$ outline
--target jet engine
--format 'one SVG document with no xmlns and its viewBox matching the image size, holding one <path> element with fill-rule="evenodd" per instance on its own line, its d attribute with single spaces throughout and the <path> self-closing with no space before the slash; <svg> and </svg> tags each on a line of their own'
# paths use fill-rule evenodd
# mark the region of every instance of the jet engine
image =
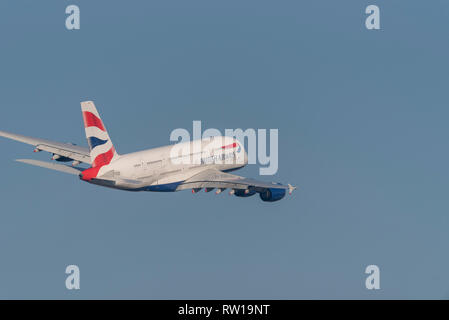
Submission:
<svg viewBox="0 0 449 320">
<path fill-rule="evenodd" d="M 59 162 L 68 162 L 73 160 L 73 159 L 66 157 L 58 155 L 53 153 L 53 155 L 51 159 Z"/>
<path fill-rule="evenodd" d="M 248 197 L 253 195 L 257 192 L 256 191 L 247 189 L 245 190 L 238 189 L 236 190 L 235 191 L 234 195 L 240 197 Z"/>
<path fill-rule="evenodd" d="M 285 189 L 270 188 L 260 193 L 260 198 L 264 201 L 268 202 L 272 202 L 280 200 L 285 197 L 286 191 Z"/>
</svg>

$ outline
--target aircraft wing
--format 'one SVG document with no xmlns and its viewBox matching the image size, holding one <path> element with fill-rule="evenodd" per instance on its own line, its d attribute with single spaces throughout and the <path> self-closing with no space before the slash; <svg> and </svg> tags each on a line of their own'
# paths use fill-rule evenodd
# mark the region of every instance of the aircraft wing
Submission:
<svg viewBox="0 0 449 320">
<path fill-rule="evenodd" d="M 31 159 L 17 159 L 16 161 L 24 163 L 41 167 L 66 173 L 75 175 L 79 175 L 84 169 L 74 167 L 55 163 L 51 162 L 42 161 Z"/>
<path fill-rule="evenodd" d="M 43 139 L 24 136 L 3 131 L 0 131 L 0 136 L 28 144 L 32 145 L 36 147 L 36 149 L 46 151 L 57 155 L 75 160 L 86 163 L 91 164 L 90 153 L 88 148 L 78 146 L 67 143 L 61 143 Z"/>
<path fill-rule="evenodd" d="M 210 188 L 225 189 L 227 188 L 239 190 L 247 190 L 261 193 L 269 189 L 279 189 L 287 191 L 291 193 L 296 187 L 289 185 L 286 186 L 278 183 L 270 183 L 247 178 L 236 175 L 223 172 L 216 169 L 206 169 L 183 182 L 180 186 L 179 190 L 183 189 Z"/>
</svg>

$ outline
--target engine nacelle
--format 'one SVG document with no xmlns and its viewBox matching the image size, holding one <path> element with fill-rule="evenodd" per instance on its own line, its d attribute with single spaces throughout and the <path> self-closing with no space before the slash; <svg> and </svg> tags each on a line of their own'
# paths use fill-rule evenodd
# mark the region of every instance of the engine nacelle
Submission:
<svg viewBox="0 0 449 320">
<path fill-rule="evenodd" d="M 260 197 L 263 201 L 272 202 L 280 200 L 285 197 L 286 191 L 285 189 L 272 188 L 268 188 L 270 189 L 267 189 L 263 192 L 260 193 Z"/>
<path fill-rule="evenodd" d="M 51 159 L 59 162 L 68 162 L 73 160 L 73 159 L 66 157 L 58 155 L 53 153 L 53 155 Z"/>
<path fill-rule="evenodd" d="M 253 195 L 257 192 L 253 190 L 247 190 L 249 189 L 245 190 L 238 189 L 236 190 L 235 191 L 234 195 L 240 197 L 248 197 Z"/>
</svg>

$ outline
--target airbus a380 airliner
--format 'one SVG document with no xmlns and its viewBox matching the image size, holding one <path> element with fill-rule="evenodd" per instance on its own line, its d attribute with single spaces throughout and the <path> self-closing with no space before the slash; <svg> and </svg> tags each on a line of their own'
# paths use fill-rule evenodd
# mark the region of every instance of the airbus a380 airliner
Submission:
<svg viewBox="0 0 449 320">
<path fill-rule="evenodd" d="M 191 189 L 193 194 L 203 189 L 208 193 L 216 188 L 216 194 L 220 193 L 226 189 L 230 189 L 229 193 L 239 197 L 247 197 L 259 193 L 262 200 L 270 202 L 281 200 L 285 195 L 287 191 L 291 194 L 296 187 L 274 183 L 267 183 L 227 173 L 241 168 L 248 163 L 247 154 L 242 144 L 232 137 L 219 136 L 209 139 L 197 140 L 121 155 L 116 152 L 93 101 L 80 102 L 89 149 L 72 144 L 56 142 L 0 131 L 0 136 L 15 140 L 35 146 L 34 152 L 45 151 L 53 153 L 52 160 L 59 162 L 73 162 L 71 166 L 52 162 L 48 162 L 30 159 L 18 159 L 17 161 L 79 176 L 81 180 L 97 185 L 129 191 L 147 191 L 170 192 Z M 187 153 L 173 156 L 174 146 L 180 150 L 191 150 Z M 77 167 L 81 163 L 90 164 L 90 168 Z M 195 156 L 198 161 L 194 161 Z"/>
</svg>

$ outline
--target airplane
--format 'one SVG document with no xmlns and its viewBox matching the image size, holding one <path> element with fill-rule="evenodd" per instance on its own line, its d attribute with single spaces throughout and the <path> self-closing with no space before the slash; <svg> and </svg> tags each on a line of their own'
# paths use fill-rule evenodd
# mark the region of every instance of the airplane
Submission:
<svg viewBox="0 0 449 320">
<path fill-rule="evenodd" d="M 83 101 L 81 107 L 85 130 L 89 148 L 79 146 L 74 144 L 57 142 L 0 131 L 0 136 L 35 146 L 34 152 L 46 151 L 53 154 L 51 158 L 57 162 L 52 162 L 29 159 L 17 159 L 16 161 L 79 176 L 82 181 L 101 186 L 123 190 L 132 191 L 172 192 L 189 189 L 195 194 L 204 189 L 206 193 L 216 189 L 216 195 L 230 188 L 229 194 L 239 197 L 248 197 L 258 193 L 263 201 L 270 202 L 281 200 L 287 193 L 291 194 L 297 188 L 289 184 L 285 186 L 279 183 L 269 183 L 246 178 L 228 173 L 246 166 L 248 162 L 248 156 L 242 144 L 235 137 L 218 136 L 175 144 L 121 155 L 117 153 L 93 101 Z M 175 146 L 180 150 L 187 150 L 181 154 L 172 152 Z M 87 168 L 78 165 L 82 163 L 91 166 Z M 63 164 L 71 161 L 71 165 Z"/>
</svg>

